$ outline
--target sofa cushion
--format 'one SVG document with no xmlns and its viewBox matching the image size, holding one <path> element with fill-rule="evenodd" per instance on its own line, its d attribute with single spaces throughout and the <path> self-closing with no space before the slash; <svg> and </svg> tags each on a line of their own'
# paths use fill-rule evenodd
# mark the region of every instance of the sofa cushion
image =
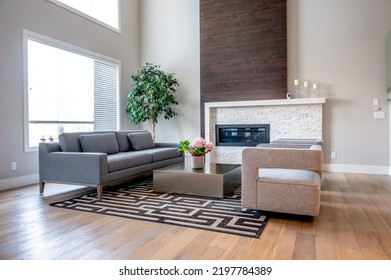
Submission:
<svg viewBox="0 0 391 280">
<path fill-rule="evenodd" d="M 80 142 L 83 152 L 96 152 L 105 153 L 109 155 L 111 154 L 115 154 L 119 152 L 119 149 L 117 139 L 114 133 L 106 133 L 102 134 L 92 134 L 80 135 L 79 140 L 80 138 Z"/>
<path fill-rule="evenodd" d="M 141 132 L 137 133 L 130 133 L 128 134 L 128 138 L 130 142 L 132 147 L 134 151 L 149 149 L 155 148 L 155 146 L 151 133 L 147 132 Z"/>
<path fill-rule="evenodd" d="M 313 186 L 317 186 L 321 184 L 321 179 L 319 174 L 313 171 L 307 170 L 290 169 L 276 168 L 259 168 L 259 177 L 258 182 L 280 183 L 290 185 L 300 185 Z"/>
<path fill-rule="evenodd" d="M 131 152 L 127 152 L 109 155 L 108 158 L 108 173 L 113 172 L 142 165 L 151 163 L 152 161 L 152 155 L 150 154 L 145 153 L 142 151 L 133 151 Z"/>
<path fill-rule="evenodd" d="M 147 132 L 144 130 L 126 130 L 122 131 L 115 131 L 115 135 L 116 135 L 119 148 L 119 152 L 124 152 L 131 151 L 132 149 L 130 142 L 128 138 L 128 134 L 130 133 L 134 133 Z"/>
<path fill-rule="evenodd" d="M 153 162 L 159 161 L 172 158 L 178 157 L 182 155 L 182 153 L 177 151 L 179 149 L 177 148 L 156 148 L 152 149 L 149 149 L 143 150 L 143 152 L 152 155 L 152 158 Z"/>
</svg>

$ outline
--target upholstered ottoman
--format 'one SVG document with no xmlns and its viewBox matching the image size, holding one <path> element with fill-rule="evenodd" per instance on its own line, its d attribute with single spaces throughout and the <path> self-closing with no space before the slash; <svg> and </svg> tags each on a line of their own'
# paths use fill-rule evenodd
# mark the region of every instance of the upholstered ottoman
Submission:
<svg viewBox="0 0 391 280">
<path fill-rule="evenodd" d="M 319 215 L 320 205 L 321 179 L 319 173 L 313 171 L 307 170 L 276 168 L 260 168 L 257 189 L 257 204 L 262 205 L 261 210 L 286 213 L 302 215 L 316 216 Z"/>
</svg>

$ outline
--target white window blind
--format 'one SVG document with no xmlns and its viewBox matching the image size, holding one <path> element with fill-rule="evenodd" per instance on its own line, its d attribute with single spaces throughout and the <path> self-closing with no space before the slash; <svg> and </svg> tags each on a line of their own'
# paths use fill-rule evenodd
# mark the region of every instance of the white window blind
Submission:
<svg viewBox="0 0 391 280">
<path fill-rule="evenodd" d="M 27 143 L 26 147 L 31 148 L 36 147 L 40 141 L 57 141 L 59 133 L 72 131 L 117 130 L 119 122 L 118 101 L 119 65 L 92 55 L 87 50 L 85 54 L 79 51 L 66 50 L 64 46 L 58 45 L 28 36 L 27 41 L 27 88 L 27 129 Z"/>
<path fill-rule="evenodd" d="M 118 126 L 117 124 L 118 92 L 118 67 L 105 63 L 98 61 L 94 61 L 94 83 L 95 87 L 94 96 L 94 130 L 114 130 Z"/>
</svg>

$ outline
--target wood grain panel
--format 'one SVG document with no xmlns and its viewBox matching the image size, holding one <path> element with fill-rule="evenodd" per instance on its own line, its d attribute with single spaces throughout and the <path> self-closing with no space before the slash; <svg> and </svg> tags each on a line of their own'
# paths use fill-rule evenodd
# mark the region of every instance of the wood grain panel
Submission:
<svg viewBox="0 0 391 280">
<path fill-rule="evenodd" d="M 200 45 L 201 53 L 200 57 L 201 73 L 201 123 L 203 132 L 203 108 L 205 102 L 218 101 L 230 101 L 285 98 L 287 90 L 287 51 L 286 0 L 232 0 L 222 1 L 200 0 Z"/>
</svg>

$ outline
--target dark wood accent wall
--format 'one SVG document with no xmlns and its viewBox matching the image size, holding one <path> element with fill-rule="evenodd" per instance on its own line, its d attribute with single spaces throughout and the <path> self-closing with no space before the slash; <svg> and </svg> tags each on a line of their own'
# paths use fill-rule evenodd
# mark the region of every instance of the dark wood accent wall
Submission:
<svg viewBox="0 0 391 280">
<path fill-rule="evenodd" d="M 286 98 L 287 88 L 287 34 L 286 11 L 286 0 L 200 0 L 200 42 L 201 108 L 201 134 L 204 135 L 204 102 L 251 100 Z"/>
</svg>

